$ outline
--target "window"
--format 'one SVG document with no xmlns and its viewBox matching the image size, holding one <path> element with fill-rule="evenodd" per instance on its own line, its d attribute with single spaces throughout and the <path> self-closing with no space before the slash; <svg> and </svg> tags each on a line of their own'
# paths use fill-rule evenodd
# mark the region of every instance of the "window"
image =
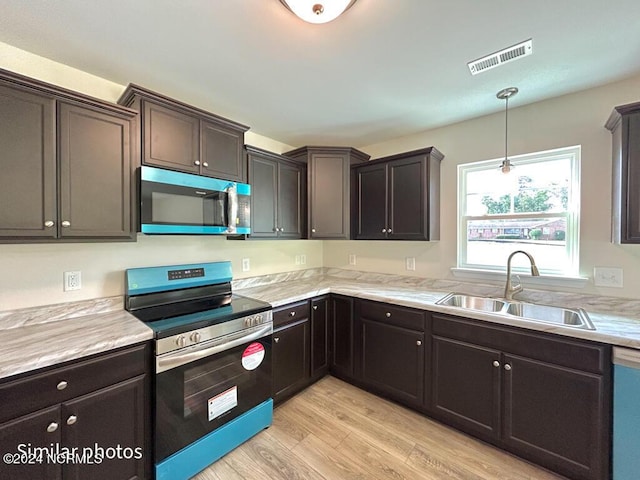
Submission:
<svg viewBox="0 0 640 480">
<path fill-rule="evenodd" d="M 533 256 L 542 275 L 577 276 L 579 269 L 579 182 L 580 146 L 576 146 L 509 158 L 515 167 L 509 174 L 503 174 L 499 168 L 502 159 L 458 165 L 459 220 L 458 239 L 458 268 L 484 270 L 505 271 L 508 255 L 515 250 L 525 250 Z M 511 262 L 514 271 L 529 272 L 529 263 L 525 255 L 516 255 Z"/>
</svg>

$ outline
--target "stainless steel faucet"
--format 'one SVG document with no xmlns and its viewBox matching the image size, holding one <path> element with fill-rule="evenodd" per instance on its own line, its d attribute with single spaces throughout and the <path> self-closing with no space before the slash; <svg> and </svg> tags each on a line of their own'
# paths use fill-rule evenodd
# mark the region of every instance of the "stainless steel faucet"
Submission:
<svg viewBox="0 0 640 480">
<path fill-rule="evenodd" d="M 511 263 L 512 257 L 516 254 L 521 253 L 527 256 L 530 262 L 531 266 L 531 276 L 538 276 L 540 275 L 534 259 L 530 254 L 522 250 L 518 250 L 511 253 L 508 258 L 507 265 L 507 276 L 505 288 L 504 298 L 507 300 L 513 300 L 513 295 L 522 291 L 523 289 L 522 284 L 518 283 L 516 286 L 512 286 L 511 277 Z"/>
</svg>

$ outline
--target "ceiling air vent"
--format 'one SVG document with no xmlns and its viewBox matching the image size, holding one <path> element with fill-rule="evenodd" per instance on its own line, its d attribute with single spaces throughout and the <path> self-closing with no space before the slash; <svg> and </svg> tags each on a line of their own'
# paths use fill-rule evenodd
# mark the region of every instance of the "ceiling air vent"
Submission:
<svg viewBox="0 0 640 480">
<path fill-rule="evenodd" d="M 468 66 L 472 76 L 482 72 L 499 66 L 503 64 L 531 54 L 533 53 L 532 44 L 532 39 L 528 39 L 528 40 L 483 57 L 468 63 Z"/>
</svg>

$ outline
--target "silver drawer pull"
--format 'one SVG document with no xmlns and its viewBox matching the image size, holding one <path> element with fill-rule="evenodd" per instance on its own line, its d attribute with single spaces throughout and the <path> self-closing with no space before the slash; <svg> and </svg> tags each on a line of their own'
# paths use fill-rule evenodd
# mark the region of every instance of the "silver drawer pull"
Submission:
<svg viewBox="0 0 640 480">
<path fill-rule="evenodd" d="M 311 231 L 312 233 L 316 233 L 316 229 L 314 228 L 312 228 Z"/>
<path fill-rule="evenodd" d="M 315 304 L 312 308 L 314 309 L 312 310 L 317 310 L 318 306 L 316 305 Z"/>
<path fill-rule="evenodd" d="M 65 389 L 68 385 L 69 384 L 65 381 L 61 381 L 57 384 L 56 388 L 61 391 Z"/>
<path fill-rule="evenodd" d="M 199 160 L 195 160 L 197 161 L 194 161 L 194 165 L 198 166 L 200 165 L 200 161 Z"/>
<path fill-rule="evenodd" d="M 292 317 L 294 317 L 296 314 L 296 312 L 294 311 L 292 311 L 288 314 Z"/>
<path fill-rule="evenodd" d="M 70 222 L 65 220 L 61 223 L 62 227 L 68 228 L 71 225 Z"/>
<path fill-rule="evenodd" d="M 500 365 L 500 363 L 498 361 L 494 360 L 493 362 L 493 366 L 495 367 L 499 367 Z"/>
<path fill-rule="evenodd" d="M 510 371 L 512 368 L 510 364 L 506 364 L 505 363 L 504 368 L 506 371 Z"/>
<path fill-rule="evenodd" d="M 202 164 L 204 167 L 208 167 L 209 166 L 207 162 L 203 162 L 203 164 Z"/>
<path fill-rule="evenodd" d="M 66 422 L 67 425 L 72 425 L 76 423 L 77 421 L 77 416 L 73 415 L 72 415 L 70 416 L 69 416 Z"/>
<path fill-rule="evenodd" d="M 386 233 L 387 232 L 386 228 L 383 228 L 382 231 L 382 233 Z"/>
<path fill-rule="evenodd" d="M 274 337 L 274 343 L 279 343 L 279 339 L 280 341 L 279 337 Z"/>
<path fill-rule="evenodd" d="M 45 227 L 50 228 L 54 226 L 56 224 L 53 221 L 49 220 L 47 221 L 45 221 L 44 224 Z"/>
<path fill-rule="evenodd" d="M 51 433 L 56 431 L 57 430 L 59 425 L 55 422 L 51 422 L 47 427 L 47 432 Z"/>
<path fill-rule="evenodd" d="M 392 317 L 391 316 L 391 313 L 390 312 L 386 312 L 385 316 L 388 318 Z"/>
<path fill-rule="evenodd" d="M 417 340 L 416 343 L 417 346 L 421 346 L 422 345 L 422 341 L 421 340 Z"/>
</svg>

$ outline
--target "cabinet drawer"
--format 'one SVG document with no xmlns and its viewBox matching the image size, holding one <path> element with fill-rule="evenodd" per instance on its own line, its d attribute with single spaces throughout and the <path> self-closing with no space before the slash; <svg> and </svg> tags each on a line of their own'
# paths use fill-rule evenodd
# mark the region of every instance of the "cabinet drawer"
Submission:
<svg viewBox="0 0 640 480">
<path fill-rule="evenodd" d="M 305 300 L 305 301 L 290 304 L 273 310 L 273 323 L 274 328 L 292 322 L 309 317 L 309 301 Z"/>
<path fill-rule="evenodd" d="M 425 327 L 425 313 L 419 310 L 366 300 L 361 300 L 359 303 L 359 316 L 366 319 L 378 321 L 423 332 Z"/>
<path fill-rule="evenodd" d="M 20 379 L 6 382 L 0 386 L 0 396 L 2 403 L 0 410 L 0 423 L 19 416 L 65 401 L 146 372 L 149 364 L 148 357 L 150 351 L 149 344 L 145 343 L 134 347 L 103 355 L 87 360 L 82 360 L 66 366 L 27 376 Z"/>
<path fill-rule="evenodd" d="M 530 332 L 513 327 L 494 326 L 478 321 L 456 317 L 433 314 L 433 334 L 469 342 L 475 344 L 498 349 L 508 353 L 516 354 L 566 367 L 598 374 L 603 374 L 608 367 L 610 355 L 610 346 L 554 335 L 548 335 Z"/>
</svg>

